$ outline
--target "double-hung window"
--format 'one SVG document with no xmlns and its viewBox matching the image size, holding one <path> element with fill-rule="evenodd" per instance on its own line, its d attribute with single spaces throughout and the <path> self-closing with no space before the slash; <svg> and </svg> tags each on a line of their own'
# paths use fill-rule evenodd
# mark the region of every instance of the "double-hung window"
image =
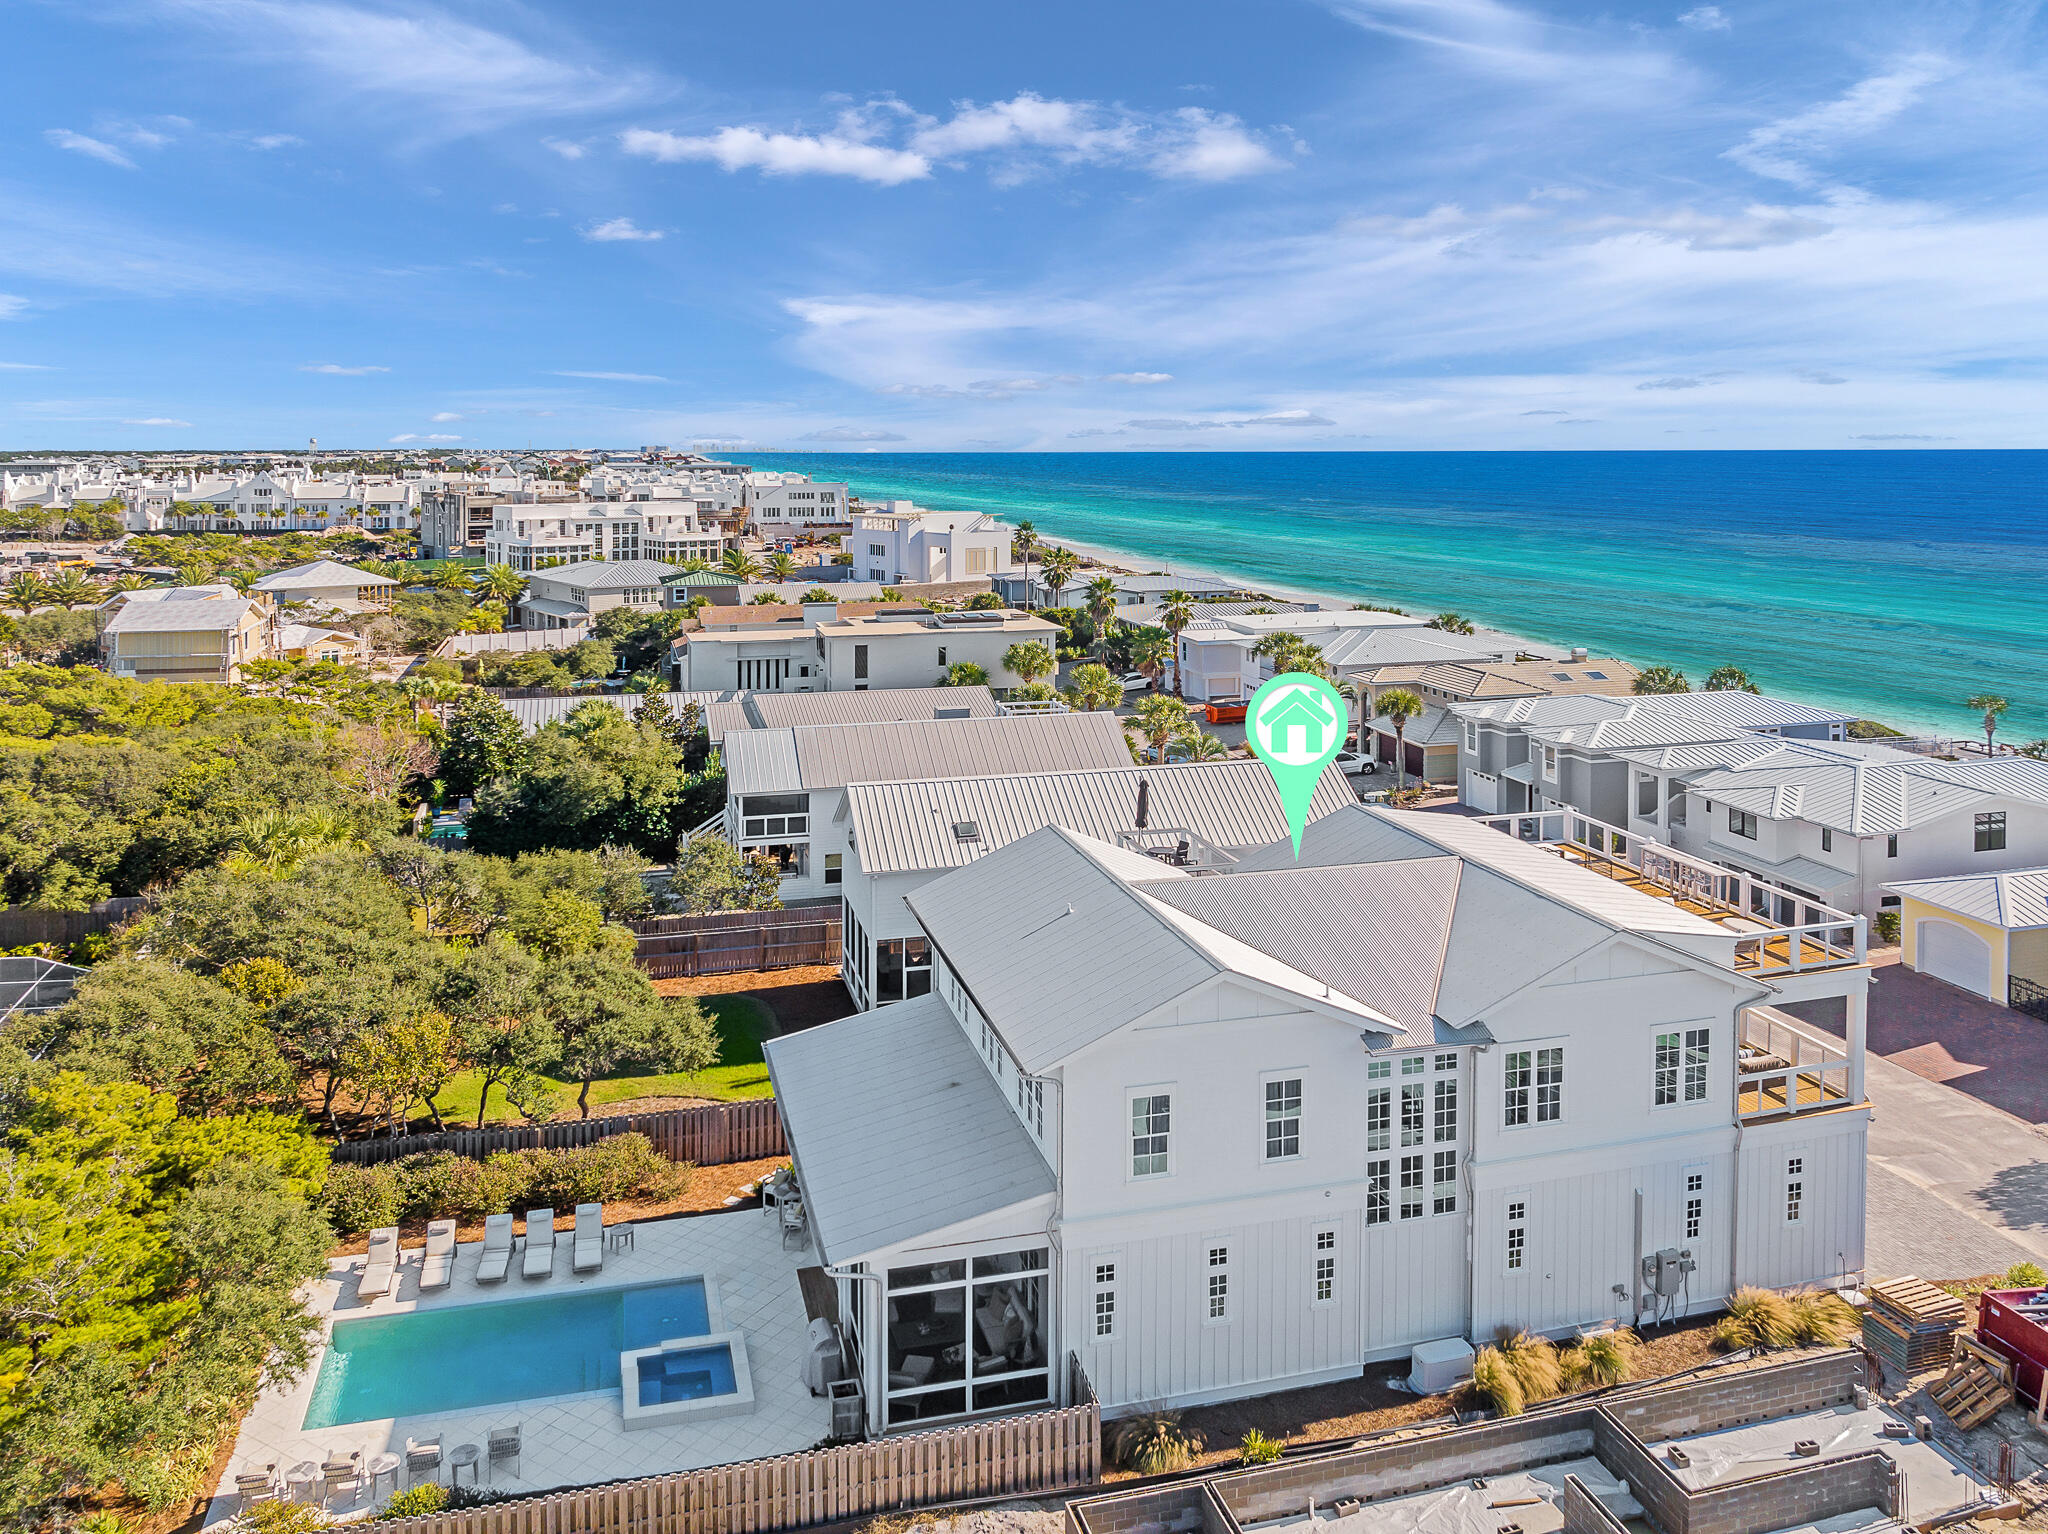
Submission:
<svg viewBox="0 0 2048 1534">
<path fill-rule="evenodd" d="M 1508 1128 L 1560 1121 L 1562 1117 L 1562 1091 L 1564 1076 L 1564 1052 L 1561 1045 L 1543 1048 L 1508 1051 L 1505 1057 L 1504 1123 Z"/>
<path fill-rule="evenodd" d="M 1300 1154 L 1302 1078 L 1286 1078 L 1265 1082 L 1264 1087 L 1264 1157 L 1268 1160 L 1295 1158 Z"/>
<path fill-rule="evenodd" d="M 1213 1244 L 1208 1247 L 1206 1274 L 1207 1321 L 1212 1324 L 1227 1322 L 1230 1318 L 1230 1252 L 1227 1245 Z"/>
<path fill-rule="evenodd" d="M 1369 1152 L 1388 1150 L 1391 1144 L 1391 1110 L 1392 1088 L 1383 1086 L 1368 1089 L 1366 1096 L 1366 1120 L 1367 1148 Z"/>
<path fill-rule="evenodd" d="M 1098 1342 L 1114 1339 L 1117 1329 L 1117 1263 L 1113 1260 L 1098 1260 L 1093 1265 L 1092 1304 L 1092 1336 Z"/>
<path fill-rule="evenodd" d="M 1710 1053 L 1710 1030 L 1705 1027 L 1660 1032 L 1654 1036 L 1653 1103 L 1658 1107 L 1705 1101 L 1708 1095 L 1708 1076 Z"/>
<path fill-rule="evenodd" d="M 1167 1175 L 1170 1170 L 1171 1095 L 1163 1092 L 1136 1094 L 1131 1099 L 1131 1176 L 1138 1178 Z"/>
<path fill-rule="evenodd" d="M 1404 1147 L 1420 1145 L 1424 1142 L 1425 1126 L 1425 1105 L 1426 1083 L 1403 1083 L 1401 1090 L 1401 1143 Z"/>
<path fill-rule="evenodd" d="M 1511 1273 L 1523 1270 L 1526 1262 L 1527 1242 L 1526 1203 L 1517 1199 L 1507 1204 L 1504 1247 L 1505 1269 Z"/>
<path fill-rule="evenodd" d="M 1455 1213 L 1457 1208 L 1457 1152 L 1451 1150 L 1433 1152 L 1432 1201 L 1432 1213 L 1438 1215 Z"/>
<path fill-rule="evenodd" d="M 1689 1172 L 1686 1176 L 1686 1194 L 1684 1210 L 1684 1232 L 1686 1241 L 1700 1240 L 1703 1230 L 1705 1173 L 1701 1172 Z"/>
<path fill-rule="evenodd" d="M 1337 1244 L 1337 1232 L 1335 1228 L 1321 1228 L 1314 1233 L 1314 1304 L 1327 1305 L 1334 1302 L 1337 1266 L 1336 1250 Z"/>
<path fill-rule="evenodd" d="M 1366 1163 L 1366 1225 L 1373 1226 L 1388 1223 L 1391 1217 L 1391 1197 L 1392 1163 L 1390 1158 L 1375 1158 Z"/>
<path fill-rule="evenodd" d="M 1434 1097 L 1432 1139 L 1437 1144 L 1455 1143 L 1458 1137 L 1458 1084 L 1456 1080 L 1440 1078 L 1433 1083 Z"/>
<path fill-rule="evenodd" d="M 1403 1155 L 1400 1159 L 1400 1218 L 1404 1220 L 1419 1218 L 1424 1214 L 1424 1155 Z"/>
<path fill-rule="evenodd" d="M 1799 1223 L 1803 1217 L 1804 1157 L 1788 1157 L 1786 1164 L 1785 1205 L 1785 1219 L 1787 1223 Z"/>
<path fill-rule="evenodd" d="M 1974 816 L 1974 850 L 1978 852 L 2002 850 L 2006 847 L 2006 811 L 1979 813 Z"/>
</svg>

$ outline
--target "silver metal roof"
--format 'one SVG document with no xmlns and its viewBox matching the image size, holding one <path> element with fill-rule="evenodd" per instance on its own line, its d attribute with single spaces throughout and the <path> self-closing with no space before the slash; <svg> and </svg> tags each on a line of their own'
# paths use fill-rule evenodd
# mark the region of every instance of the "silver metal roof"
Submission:
<svg viewBox="0 0 2048 1534">
<path fill-rule="evenodd" d="M 296 589 L 321 589 L 349 585 L 361 588 L 394 587 L 402 583 L 387 576 L 354 568 L 332 560 L 318 560 L 275 571 L 258 578 L 253 584 L 258 589 L 269 591 L 286 591 Z"/>
<path fill-rule="evenodd" d="M 144 632 L 168 632 L 225 631 L 237 628 L 252 607 L 251 599 L 236 596 L 126 603 L 108 622 L 103 632 L 108 635 Z"/>
<path fill-rule="evenodd" d="M 1368 814 L 1355 801 L 1335 812 L 1313 818 L 1304 828 L 1300 859 L 1295 858 L 1290 841 L 1278 840 L 1265 850 L 1245 855 L 1235 867 L 1239 873 L 1273 869 L 1377 863 L 1443 854 L 1443 848 L 1406 828 L 1404 819 L 1383 814 Z"/>
<path fill-rule="evenodd" d="M 1803 820 L 1854 835 L 1890 834 L 1982 803 L 1993 797 L 1990 791 L 1941 771 L 1948 764 L 1858 759 L 1778 765 L 1775 759 L 1755 768 L 1714 770 L 1686 776 L 1687 788 L 1718 805 L 1724 803 L 1767 818 Z"/>
<path fill-rule="evenodd" d="M 1052 1194 L 1053 1175 L 941 998 L 933 994 L 770 1040 L 763 1048 L 818 1246 L 827 1263 L 844 1263 L 958 1223 Z M 877 1155 L 886 1157 L 886 1174 L 877 1170 Z"/>
<path fill-rule="evenodd" d="M 1888 891 L 1982 922 L 2009 930 L 2048 927 L 2048 868 L 2035 868 L 1890 883 L 1884 886 Z"/>
<path fill-rule="evenodd" d="M 532 572 L 535 579 L 551 582 L 560 582 L 582 590 L 613 590 L 656 585 L 677 572 L 677 565 L 649 560 L 612 561 L 585 560 Z"/>
<path fill-rule="evenodd" d="M 583 696 L 502 699 L 503 705 L 518 719 L 526 734 L 532 734 L 542 726 L 563 718 L 576 707 L 592 701 L 609 704 L 621 710 L 629 718 L 636 716 L 646 698 L 656 694 L 620 693 L 591 693 Z M 695 692 L 667 692 L 660 694 L 678 712 L 688 703 L 695 702 L 708 711 L 715 705 L 732 699 L 737 695 L 729 691 L 699 691 Z"/>
<path fill-rule="evenodd" d="M 1457 743 L 1462 736 L 1462 722 L 1440 706 L 1429 706 L 1407 722 L 1402 737 L 1406 744 L 1424 746 Z M 1367 728 L 1392 736 L 1396 733 L 1393 721 L 1385 716 L 1378 716 L 1368 722 Z"/>
<path fill-rule="evenodd" d="M 1139 784 L 1147 783 L 1149 827 L 1191 830 L 1225 851 L 1264 847 L 1287 834 L 1286 820 L 1268 769 L 1256 760 L 1237 760 L 1164 766 L 1129 766 L 1088 771 L 853 785 L 848 792 L 848 809 L 860 870 L 871 875 L 960 867 L 1051 824 L 1107 842 L 1134 827 Z M 1342 775 L 1333 766 L 1319 779 L 1309 813 L 1316 818 L 1357 801 Z M 972 823 L 977 838 L 964 841 L 954 827 Z"/>
<path fill-rule="evenodd" d="M 754 692 L 747 695 L 748 712 L 757 728 L 780 728 L 927 719 L 962 709 L 972 718 L 1000 718 L 1004 713 L 989 686 L 977 686 L 795 692 Z"/>
<path fill-rule="evenodd" d="M 730 793 L 786 792 L 840 787 L 857 782 L 881 782 L 1099 768 L 1127 765 L 1131 756 L 1118 720 L 1106 711 L 951 720 L 926 719 L 752 730 L 727 736 L 724 751 Z"/>
</svg>

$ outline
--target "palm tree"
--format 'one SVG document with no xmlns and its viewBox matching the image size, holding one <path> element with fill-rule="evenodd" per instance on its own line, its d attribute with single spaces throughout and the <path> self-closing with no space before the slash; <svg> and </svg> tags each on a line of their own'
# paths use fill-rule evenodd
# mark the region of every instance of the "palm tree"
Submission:
<svg viewBox="0 0 2048 1534">
<path fill-rule="evenodd" d="M 1705 681 L 1703 691 L 1737 691 L 1756 694 L 1761 691 L 1742 668 L 1734 665 L 1722 665 L 1711 672 Z"/>
<path fill-rule="evenodd" d="M 1207 734 L 1191 721 L 1188 731 L 1179 741 L 1179 753 L 1184 760 L 1195 762 L 1222 760 L 1229 756 L 1229 748 L 1220 738 Z"/>
<path fill-rule="evenodd" d="M 1271 660 L 1276 675 L 1291 672 L 1301 672 L 1317 676 L 1327 676 L 1328 668 L 1320 648 L 1304 640 L 1300 635 L 1287 631 L 1276 631 L 1267 635 L 1252 647 L 1252 653 Z"/>
<path fill-rule="evenodd" d="M 44 584 L 44 594 L 48 601 L 66 610 L 95 601 L 100 595 L 98 587 L 75 570 L 66 569 Z"/>
<path fill-rule="evenodd" d="M 1992 757 L 1994 736 L 2002 715 L 2010 707 L 2009 700 L 2001 696 L 1989 694 L 1979 694 L 1966 699 L 1966 706 L 1981 712 L 1986 745 L 1987 759 Z"/>
<path fill-rule="evenodd" d="M 1042 562 L 1042 582 L 1053 605 L 1057 605 L 1060 590 L 1071 581 L 1078 566 L 1078 557 L 1069 550 L 1055 547 L 1049 550 Z"/>
<path fill-rule="evenodd" d="M 122 573 L 109 583 L 108 590 L 114 593 L 127 593 L 144 588 L 148 583 L 144 577 L 135 571 L 128 571 Z"/>
<path fill-rule="evenodd" d="M 1425 706 L 1422 699 L 1414 692 L 1406 689 L 1396 688 L 1381 694 L 1378 700 L 1379 714 L 1394 724 L 1397 741 L 1396 759 L 1397 773 L 1397 792 L 1405 791 L 1405 726 L 1423 712 Z"/>
<path fill-rule="evenodd" d="M 1130 636 L 1127 647 L 1132 668 L 1145 675 L 1149 683 L 1156 688 L 1173 655 L 1172 640 L 1165 631 L 1147 627 Z"/>
<path fill-rule="evenodd" d="M 1011 645 L 1003 655 L 1003 667 L 1018 677 L 1027 686 L 1057 670 L 1058 660 L 1054 651 L 1042 642 L 1030 641 Z"/>
<path fill-rule="evenodd" d="M 246 569 L 236 569 L 224 573 L 221 579 L 240 595 L 247 595 L 253 587 L 257 578 L 254 572 Z"/>
<path fill-rule="evenodd" d="M 1631 691 L 1638 695 L 1650 695 L 1684 693 L 1691 691 L 1690 685 L 1683 673 L 1674 667 L 1659 665 L 1644 670 L 1634 680 Z"/>
<path fill-rule="evenodd" d="M 472 573 L 469 567 L 455 562 L 448 562 L 439 567 L 430 578 L 429 582 L 434 589 L 445 591 L 469 591 L 472 585 Z"/>
<path fill-rule="evenodd" d="M 1091 580 L 1086 587 L 1089 614 L 1096 623 L 1103 640 L 1103 647 L 1106 651 L 1107 639 L 1117 603 L 1118 587 L 1113 577 L 1105 575 Z"/>
<path fill-rule="evenodd" d="M 736 548 L 725 552 L 718 567 L 721 572 L 743 581 L 757 580 L 762 572 L 758 562 L 744 550 Z"/>
<path fill-rule="evenodd" d="M 1180 634 L 1191 624 L 1193 617 L 1193 597 L 1185 591 L 1175 588 L 1163 594 L 1160 621 L 1170 638 L 1169 657 L 1173 664 L 1174 683 L 1173 690 L 1176 696 L 1181 695 L 1183 689 L 1178 656 L 1178 642 Z"/>
<path fill-rule="evenodd" d="M 499 564 L 488 566 L 476 572 L 473 579 L 473 587 L 479 597 L 497 600 L 509 606 L 524 592 L 528 584 L 527 578 L 509 565 Z"/>
<path fill-rule="evenodd" d="M 699 573 L 715 569 L 712 563 L 698 556 L 692 556 L 682 561 L 678 567 L 683 573 Z"/>
<path fill-rule="evenodd" d="M 766 562 L 766 571 L 779 581 L 789 580 L 794 578 L 799 567 L 791 554 L 779 552 L 770 557 Z"/>
<path fill-rule="evenodd" d="M 1140 700 L 1125 727 L 1140 736 L 1152 749 L 1157 760 L 1163 764 L 1168 744 L 1185 736 L 1191 727 L 1188 706 L 1178 699 L 1164 694 L 1151 694 Z"/>
<path fill-rule="evenodd" d="M 1031 562 L 1036 539 L 1034 524 L 1027 519 L 1018 523 L 1013 536 L 1013 556 L 1022 558 L 1025 571 L 1024 606 L 1028 609 L 1033 605 L 1031 599 Z"/>
<path fill-rule="evenodd" d="M 1455 634 L 1468 635 L 1475 632 L 1475 626 L 1460 614 L 1448 611 L 1437 614 L 1427 622 L 1426 627 Z"/>
<path fill-rule="evenodd" d="M 989 681 L 989 674 L 985 667 L 971 661 L 962 661 L 951 664 L 942 680 L 942 685 L 959 687 L 972 686 L 986 686 Z"/>
<path fill-rule="evenodd" d="M 1112 708 L 1122 700 L 1122 686 L 1106 666 L 1087 662 L 1074 668 L 1065 696 L 1071 707 L 1078 711 L 1097 711 Z"/>
</svg>

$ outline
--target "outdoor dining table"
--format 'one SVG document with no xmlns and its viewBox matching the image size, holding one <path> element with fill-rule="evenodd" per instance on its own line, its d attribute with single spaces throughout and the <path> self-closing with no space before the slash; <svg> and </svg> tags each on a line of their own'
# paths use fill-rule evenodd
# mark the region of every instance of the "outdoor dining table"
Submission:
<svg viewBox="0 0 2048 1534">
<path fill-rule="evenodd" d="M 387 1451 L 375 1455 L 367 1462 L 366 1471 L 369 1479 L 370 1497 L 374 1500 L 379 1479 L 388 1475 L 391 1479 L 391 1489 L 395 1493 L 399 1490 L 398 1479 L 402 1463 L 401 1456 Z"/>
<path fill-rule="evenodd" d="M 470 1471 L 473 1485 L 479 1484 L 478 1464 L 482 1454 L 480 1446 L 473 1443 L 464 1443 L 453 1448 L 448 1454 L 449 1484 L 452 1488 L 458 1483 L 460 1470 L 467 1467 Z"/>
<path fill-rule="evenodd" d="M 295 1501 L 300 1499 L 302 1492 L 307 1500 L 313 1500 L 315 1489 L 320 1484 L 322 1472 L 318 1462 L 309 1460 L 297 1463 L 289 1469 L 285 1477 L 288 1498 Z"/>
</svg>

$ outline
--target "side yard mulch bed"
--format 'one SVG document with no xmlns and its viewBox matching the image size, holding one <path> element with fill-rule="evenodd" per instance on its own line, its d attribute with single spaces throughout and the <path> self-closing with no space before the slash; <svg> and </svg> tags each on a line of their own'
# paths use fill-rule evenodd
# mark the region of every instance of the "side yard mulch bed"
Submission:
<svg viewBox="0 0 2048 1534">
<path fill-rule="evenodd" d="M 834 965 L 818 965 L 710 976 L 664 978 L 653 981 L 657 993 L 665 996 L 746 993 L 763 1003 L 773 1013 L 778 1033 L 789 1033 L 852 1015 L 855 1009 Z"/>
</svg>

